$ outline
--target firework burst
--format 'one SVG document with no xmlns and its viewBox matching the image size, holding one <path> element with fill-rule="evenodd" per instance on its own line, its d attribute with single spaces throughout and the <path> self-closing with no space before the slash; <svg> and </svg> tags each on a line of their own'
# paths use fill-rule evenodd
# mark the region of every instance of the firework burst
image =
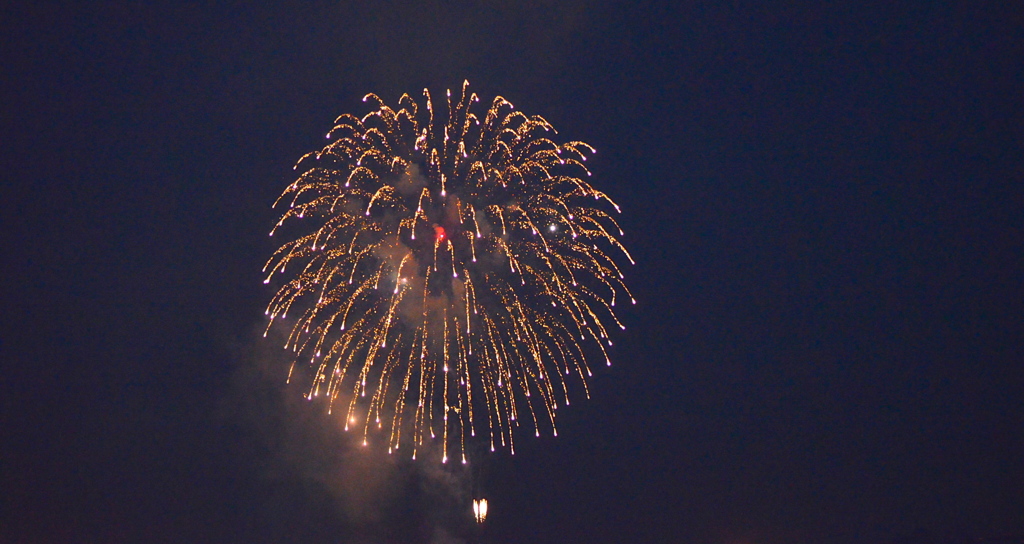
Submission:
<svg viewBox="0 0 1024 544">
<path fill-rule="evenodd" d="M 377 107 L 361 118 L 345 113 L 327 135 L 330 144 L 301 158 L 294 169 L 302 172 L 275 203 L 289 205 L 273 230 L 296 221 L 297 236 L 277 249 L 266 265 L 267 283 L 278 273 L 285 281 L 268 304 L 269 328 L 292 313 L 293 319 L 285 347 L 295 353 L 295 362 L 308 360 L 315 371 L 307 398 L 327 397 L 329 410 L 344 409 L 345 428 L 362 427 L 363 444 L 379 433 L 391 452 L 408 447 L 414 459 L 427 440 L 441 438 L 441 462 L 456 454 L 466 463 L 466 441 L 479 434 L 487 437 L 492 451 L 500 444 L 514 451 L 513 436 L 523 426 L 539 436 L 542 426 L 556 434 L 555 411 L 570 402 L 567 382 L 578 377 L 587 396 L 588 361 L 598 356 L 608 365 L 609 325 L 624 328 L 613 312 L 618 297 L 634 302 L 613 255 L 629 256 L 617 237 L 623 234 L 607 207 L 620 210 L 610 198 L 583 180 L 591 174 L 583 164 L 595 150 L 583 141 L 554 142 L 555 129 L 542 117 L 525 115 L 497 96 L 482 118 L 471 111 L 478 98 L 465 81 L 456 102 L 448 91 L 446 116 L 438 115 L 428 90 L 424 90 L 425 107 L 403 94 L 395 111 L 373 93 L 363 98 Z"/>
</svg>

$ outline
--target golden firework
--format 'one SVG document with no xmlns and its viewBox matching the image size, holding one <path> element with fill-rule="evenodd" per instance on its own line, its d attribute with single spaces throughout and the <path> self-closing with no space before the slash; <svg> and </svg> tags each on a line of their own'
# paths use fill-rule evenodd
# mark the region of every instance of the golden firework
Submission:
<svg viewBox="0 0 1024 544">
<path fill-rule="evenodd" d="M 294 168 L 303 171 L 274 204 L 289 203 L 273 231 L 295 221 L 298 234 L 275 252 L 265 267 L 268 284 L 277 272 L 286 278 L 268 306 L 269 327 L 292 312 L 294 321 L 284 346 L 315 369 L 308 398 L 327 397 L 329 411 L 346 404 L 345 428 L 362 425 L 364 445 L 374 432 L 386 437 L 389 453 L 407 444 L 414 459 L 427 440 L 442 437 L 441 460 L 446 463 L 453 447 L 466 463 L 466 440 L 481 432 L 487 435 L 492 452 L 498 443 L 514 451 L 513 432 L 527 419 L 538 436 L 544 420 L 556 435 L 555 410 L 569 403 L 568 377 L 578 375 L 587 396 L 588 359 L 600 353 L 608 365 L 609 323 L 624 329 L 613 312 L 620 291 L 635 303 L 609 250 L 632 260 L 618 239 L 623 231 L 603 206 L 619 207 L 580 176 L 591 176 L 584 164 L 594 149 L 582 141 L 557 143 L 550 138 L 557 132 L 543 117 L 521 114 L 505 99 L 497 96 L 481 119 L 472 110 L 477 94 L 467 95 L 467 81 L 456 103 L 448 91 L 446 117 L 439 116 L 425 88 L 425 113 L 410 95 L 402 95 L 395 111 L 374 94 L 363 97 L 377 108 L 361 118 L 342 114 L 327 135 L 330 144 L 301 158 Z"/>
<path fill-rule="evenodd" d="M 488 511 L 488 503 L 487 499 L 482 498 L 480 499 L 474 499 L 472 503 L 472 507 L 475 520 L 478 524 L 482 524 L 486 519 Z"/>
</svg>

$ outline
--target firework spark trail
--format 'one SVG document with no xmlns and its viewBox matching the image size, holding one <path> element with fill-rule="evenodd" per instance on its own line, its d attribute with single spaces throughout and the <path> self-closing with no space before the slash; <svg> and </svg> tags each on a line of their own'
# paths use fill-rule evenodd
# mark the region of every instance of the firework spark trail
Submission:
<svg viewBox="0 0 1024 544">
<path fill-rule="evenodd" d="M 407 94 L 399 98 L 397 112 L 372 93 L 363 98 L 378 108 L 361 118 L 348 114 L 338 117 L 323 149 L 303 156 L 294 167 L 302 172 L 273 205 L 289 204 L 270 236 L 286 223 L 304 219 L 305 234 L 283 244 L 266 263 L 266 284 L 278 273 L 286 279 L 268 305 L 269 327 L 293 312 L 294 325 L 284 347 L 295 352 L 295 362 L 308 360 L 315 371 L 307 397 L 327 396 L 330 410 L 346 395 L 345 428 L 362 423 L 364 446 L 373 428 L 386 435 L 389 452 L 408 446 L 414 459 L 427 440 L 441 437 L 442 461 L 447 462 L 451 448 L 466 463 L 465 440 L 483 433 L 493 451 L 498 444 L 514 451 L 513 432 L 525 418 L 538 436 L 543 420 L 557 436 L 554 413 L 569 402 L 568 378 L 579 376 L 587 396 L 588 358 L 598 351 L 610 366 L 606 349 L 611 343 L 607 323 L 624 328 L 613 312 L 619 291 L 631 299 L 619 265 L 605 250 L 633 261 L 617 237 L 623 232 L 601 205 L 619 206 L 579 176 L 591 174 L 584 164 L 594 149 L 583 141 L 553 142 L 554 128 L 541 116 L 527 116 L 497 96 L 482 119 L 470 110 L 478 98 L 464 81 L 457 103 L 447 96 L 447 119 L 440 119 L 428 90 L 424 89 L 425 111 Z"/>
</svg>

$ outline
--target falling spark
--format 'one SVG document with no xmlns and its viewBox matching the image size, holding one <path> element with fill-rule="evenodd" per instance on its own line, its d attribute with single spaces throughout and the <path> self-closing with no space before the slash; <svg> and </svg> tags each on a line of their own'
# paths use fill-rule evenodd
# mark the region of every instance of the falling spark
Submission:
<svg viewBox="0 0 1024 544">
<path fill-rule="evenodd" d="M 486 518 L 488 510 L 488 501 L 483 498 L 479 499 L 474 499 L 472 504 L 474 517 L 477 523 L 482 524 Z"/>
</svg>

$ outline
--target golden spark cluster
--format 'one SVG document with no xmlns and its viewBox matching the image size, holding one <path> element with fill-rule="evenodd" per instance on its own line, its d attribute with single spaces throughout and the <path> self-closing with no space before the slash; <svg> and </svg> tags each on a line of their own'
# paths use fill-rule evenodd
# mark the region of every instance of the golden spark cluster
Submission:
<svg viewBox="0 0 1024 544">
<path fill-rule="evenodd" d="M 554 143 L 555 129 L 542 117 L 521 114 L 505 99 L 497 96 L 482 118 L 470 110 L 479 99 L 465 81 L 456 102 L 448 91 L 446 117 L 436 112 L 429 91 L 424 89 L 425 111 L 406 93 L 394 111 L 373 93 L 363 98 L 378 108 L 363 116 L 341 115 L 327 136 L 331 143 L 300 158 L 294 169 L 302 172 L 274 204 L 289 203 L 276 226 L 298 233 L 275 252 L 264 268 L 267 284 L 279 273 L 284 281 L 268 305 L 269 324 L 290 319 L 291 329 L 284 346 L 295 354 L 289 382 L 297 361 L 309 361 L 315 372 L 307 398 L 326 397 L 329 411 L 345 407 L 345 429 L 362 426 L 363 441 L 386 440 L 389 453 L 408 448 L 414 460 L 428 441 L 441 437 L 441 462 L 456 454 L 466 463 L 466 440 L 479 435 L 514 452 L 513 435 L 523 425 L 539 436 L 542 425 L 556 434 L 555 411 L 570 404 L 568 381 L 578 375 L 587 396 L 588 359 L 600 354 L 608 365 L 609 323 L 624 329 L 613 311 L 619 293 L 635 303 L 625 285 L 620 267 L 606 251 L 632 260 L 617 237 L 623 234 L 614 218 L 601 207 L 620 208 L 580 176 L 591 176 L 584 163 L 595 150 L 584 142 Z"/>
<path fill-rule="evenodd" d="M 488 511 L 488 503 L 487 499 L 482 498 L 480 499 L 474 499 L 472 505 L 474 517 L 478 524 L 482 524 L 486 519 Z"/>
</svg>

